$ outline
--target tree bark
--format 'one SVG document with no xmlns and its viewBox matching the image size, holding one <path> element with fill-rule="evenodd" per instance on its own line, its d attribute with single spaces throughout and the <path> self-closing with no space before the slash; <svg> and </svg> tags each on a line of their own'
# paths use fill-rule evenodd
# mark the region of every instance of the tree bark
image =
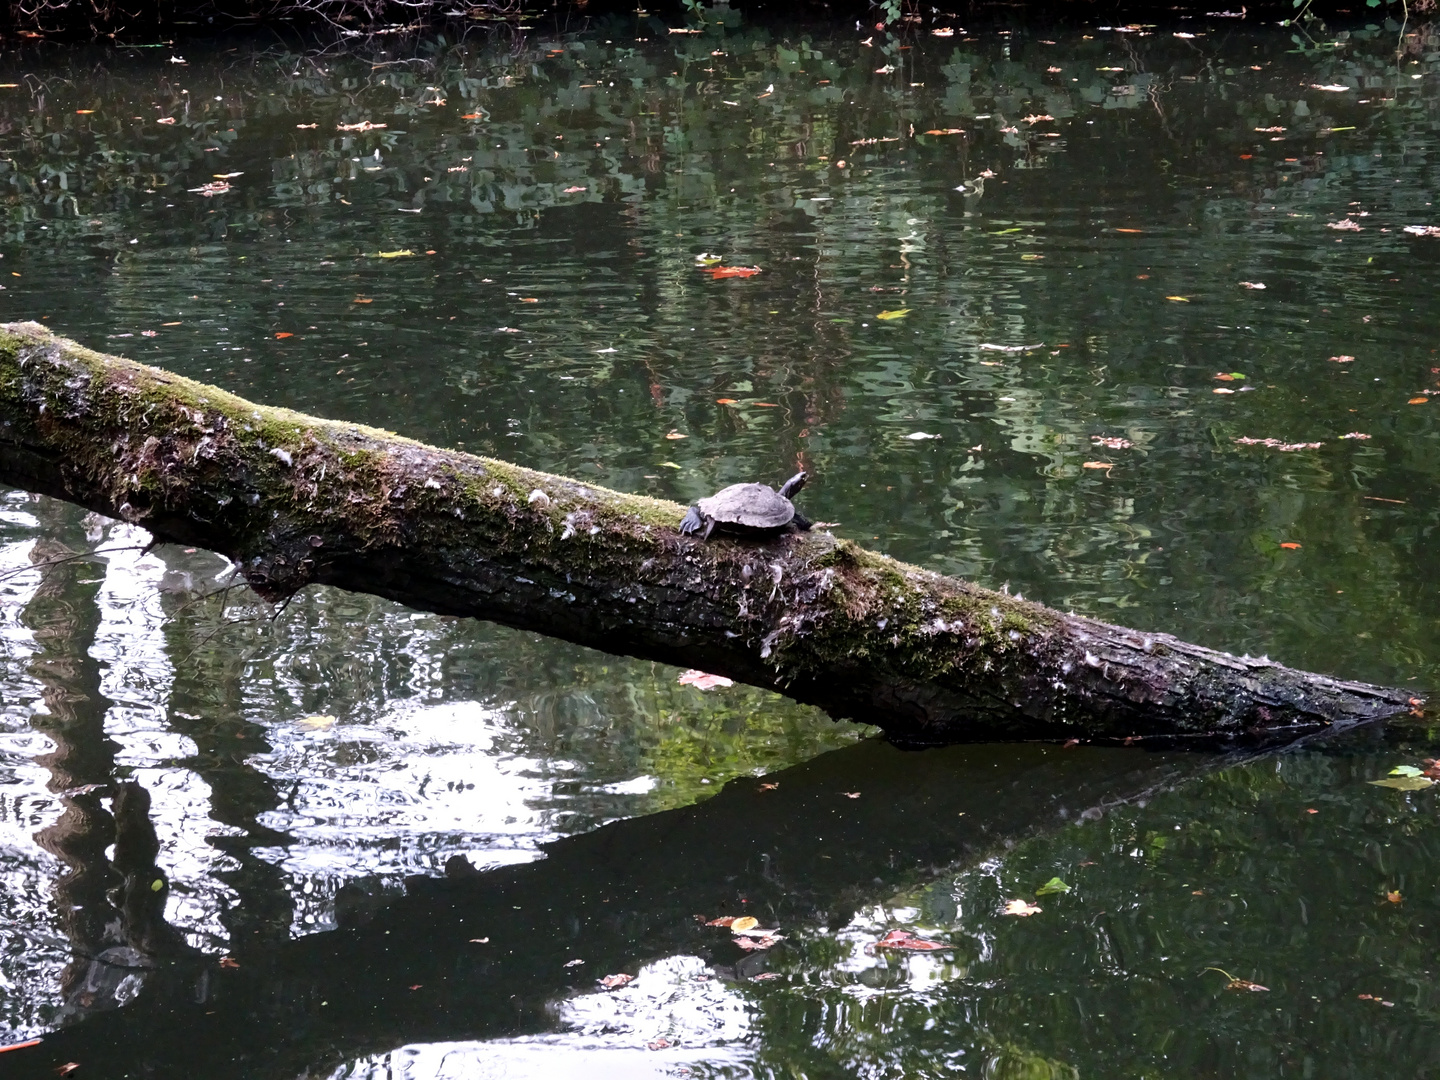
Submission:
<svg viewBox="0 0 1440 1080">
<path fill-rule="evenodd" d="M 677 532 L 685 507 L 412 441 L 384 431 L 254 404 L 214 387 L 83 348 L 35 323 L 0 325 L 0 480 L 141 525 L 159 540 L 205 547 L 232 558 L 255 591 L 277 601 L 314 582 L 373 593 L 426 611 L 485 619 L 611 652 L 704 669 L 817 705 L 833 716 L 877 724 L 896 742 L 918 745 L 993 739 L 1278 739 L 1416 710 L 1421 702 L 1407 691 L 1338 680 L 1059 612 L 886 558 L 823 531 L 785 534 L 771 540 L 691 539 Z"/>
</svg>

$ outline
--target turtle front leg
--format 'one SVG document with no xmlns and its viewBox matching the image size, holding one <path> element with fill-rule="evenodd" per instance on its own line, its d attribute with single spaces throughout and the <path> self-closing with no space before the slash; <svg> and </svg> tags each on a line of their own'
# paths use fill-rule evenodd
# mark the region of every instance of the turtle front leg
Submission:
<svg viewBox="0 0 1440 1080">
<path fill-rule="evenodd" d="M 679 525 L 679 532 L 688 535 L 693 534 L 701 530 L 705 522 L 696 506 L 691 506 Z"/>
<path fill-rule="evenodd" d="M 794 513 L 791 524 L 799 531 L 810 531 L 812 527 L 812 522 L 807 518 L 797 509 Z"/>
</svg>

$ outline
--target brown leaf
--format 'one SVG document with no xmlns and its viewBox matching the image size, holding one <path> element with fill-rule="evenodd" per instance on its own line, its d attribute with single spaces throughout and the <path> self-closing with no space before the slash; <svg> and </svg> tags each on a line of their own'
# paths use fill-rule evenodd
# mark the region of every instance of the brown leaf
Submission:
<svg viewBox="0 0 1440 1080">
<path fill-rule="evenodd" d="M 683 673 L 677 680 L 680 685 L 692 685 L 702 691 L 711 689 L 728 687 L 734 685 L 733 680 L 722 676 L 707 674 L 694 668 Z"/>
<path fill-rule="evenodd" d="M 906 951 L 936 951 L 949 950 L 951 946 L 919 938 L 908 931 L 902 930 L 892 930 L 882 938 L 872 944 L 875 949 L 890 949 Z"/>
<path fill-rule="evenodd" d="M 635 976 L 627 973 L 618 973 L 605 976 L 598 981 L 603 989 L 610 990 L 617 989 L 624 986 L 634 980 Z"/>
</svg>

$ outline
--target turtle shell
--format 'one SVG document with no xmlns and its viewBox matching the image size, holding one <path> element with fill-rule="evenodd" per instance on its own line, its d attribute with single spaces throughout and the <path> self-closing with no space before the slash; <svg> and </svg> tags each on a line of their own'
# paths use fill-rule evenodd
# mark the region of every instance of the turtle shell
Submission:
<svg viewBox="0 0 1440 1080">
<path fill-rule="evenodd" d="M 744 483 L 729 486 L 709 497 L 700 499 L 697 504 L 699 511 L 719 524 L 736 526 L 752 529 L 778 529 L 789 523 L 794 517 L 795 509 L 791 501 L 766 485 L 758 483 Z"/>
</svg>

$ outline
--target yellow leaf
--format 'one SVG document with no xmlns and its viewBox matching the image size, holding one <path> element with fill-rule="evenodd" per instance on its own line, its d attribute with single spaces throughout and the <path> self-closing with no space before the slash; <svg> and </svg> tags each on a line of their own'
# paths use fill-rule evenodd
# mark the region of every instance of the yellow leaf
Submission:
<svg viewBox="0 0 1440 1080">
<path fill-rule="evenodd" d="M 1029 903 L 1022 899 L 1014 899 L 1007 902 L 1004 909 L 1005 915 L 1030 916 L 1038 913 L 1043 910 L 1040 906 Z"/>
<path fill-rule="evenodd" d="M 883 311 L 877 314 L 876 318 L 880 320 L 893 320 L 902 318 L 909 314 L 912 309 L 904 308 L 899 309 Z"/>
<path fill-rule="evenodd" d="M 1188 298 L 1186 297 L 1175 295 L 1170 296 L 1166 296 L 1165 299 L 1177 302 L 1190 302 Z"/>
<path fill-rule="evenodd" d="M 753 929 L 759 925 L 759 920 L 751 916 L 745 916 L 736 919 L 731 923 L 730 928 L 733 932 L 741 932 Z"/>
<path fill-rule="evenodd" d="M 302 719 L 297 723 L 300 727 L 310 730 L 323 731 L 333 727 L 337 721 L 336 716 L 315 714 Z"/>
<path fill-rule="evenodd" d="M 413 257 L 415 253 L 408 249 L 383 252 L 378 252 L 367 257 L 373 257 L 385 259 L 391 259 L 405 257 Z"/>
</svg>

